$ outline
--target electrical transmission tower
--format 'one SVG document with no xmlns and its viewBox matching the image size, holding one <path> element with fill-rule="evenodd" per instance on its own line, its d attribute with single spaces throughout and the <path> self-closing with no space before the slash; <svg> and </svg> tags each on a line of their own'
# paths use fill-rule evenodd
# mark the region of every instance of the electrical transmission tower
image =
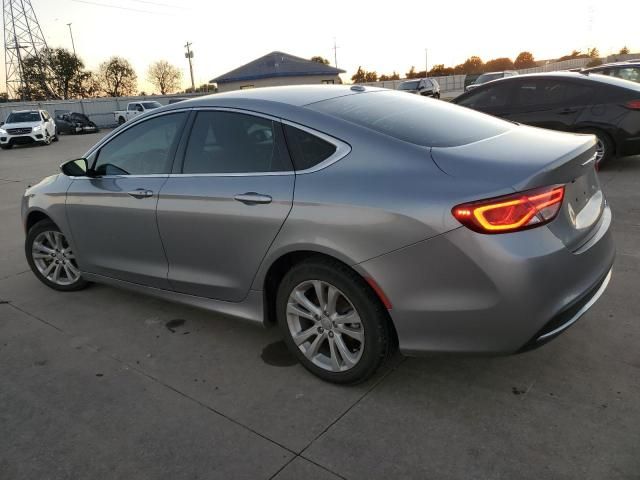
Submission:
<svg viewBox="0 0 640 480">
<path fill-rule="evenodd" d="M 46 63 L 41 57 L 42 52 L 48 47 L 30 0 L 3 0 L 4 36 L 5 52 L 6 86 L 8 98 L 16 98 L 29 99 L 32 87 L 30 84 L 32 80 L 25 77 L 25 62 L 29 65 L 34 66 L 39 77 L 43 79 L 42 83 L 46 92 L 51 95 L 51 91 L 46 85 L 47 74 L 49 69 Z"/>
</svg>

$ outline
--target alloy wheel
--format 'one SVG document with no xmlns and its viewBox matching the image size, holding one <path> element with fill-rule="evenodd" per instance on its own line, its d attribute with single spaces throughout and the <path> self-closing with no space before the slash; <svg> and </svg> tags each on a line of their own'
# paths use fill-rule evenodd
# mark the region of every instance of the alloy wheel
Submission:
<svg viewBox="0 0 640 480">
<path fill-rule="evenodd" d="M 327 371 L 334 372 L 343 372 L 349 370 L 358 364 L 364 350 L 365 337 L 363 324 L 358 313 L 346 295 L 332 284 L 318 280 L 308 280 L 301 283 L 293 289 L 289 297 L 286 310 L 288 328 L 294 343 L 313 364 Z"/>
<path fill-rule="evenodd" d="M 595 162 L 596 166 L 599 166 L 606 154 L 606 147 L 604 143 L 600 137 L 596 137 L 597 139 L 595 155 L 596 155 Z"/>
<path fill-rule="evenodd" d="M 66 239 L 62 233 L 58 231 L 44 231 L 35 238 L 32 244 L 31 253 L 33 261 L 38 271 L 43 277 L 57 285 L 62 286 L 68 286 L 74 284 L 80 279 L 81 275 L 73 253 Z"/>
</svg>

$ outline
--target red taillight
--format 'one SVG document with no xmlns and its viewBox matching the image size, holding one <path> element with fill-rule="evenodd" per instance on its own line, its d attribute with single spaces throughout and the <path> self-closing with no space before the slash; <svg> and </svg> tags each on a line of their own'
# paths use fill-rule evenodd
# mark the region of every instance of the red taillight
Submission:
<svg viewBox="0 0 640 480">
<path fill-rule="evenodd" d="M 627 108 L 635 110 L 640 110 L 640 100 L 634 100 L 627 102 L 625 105 Z"/>
<path fill-rule="evenodd" d="M 555 218 L 561 207 L 564 195 L 564 186 L 552 186 L 494 198 L 462 204 L 452 208 L 452 215 L 465 226 L 477 232 L 487 234 L 513 232 L 539 226 L 549 222 Z"/>
</svg>

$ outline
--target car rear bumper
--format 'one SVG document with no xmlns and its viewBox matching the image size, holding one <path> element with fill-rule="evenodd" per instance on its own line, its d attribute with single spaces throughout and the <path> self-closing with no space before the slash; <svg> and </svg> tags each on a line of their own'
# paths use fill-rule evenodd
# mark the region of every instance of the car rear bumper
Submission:
<svg viewBox="0 0 640 480">
<path fill-rule="evenodd" d="M 611 211 L 607 206 L 590 239 L 573 253 L 546 227 L 502 235 L 481 235 L 462 227 L 434 238 L 367 261 L 357 266 L 363 275 L 373 277 L 392 303 L 390 314 L 398 335 L 400 350 L 407 355 L 426 352 L 513 353 L 542 344 L 568 328 L 595 303 L 606 287 L 615 255 L 615 249 L 611 232 Z"/>
</svg>

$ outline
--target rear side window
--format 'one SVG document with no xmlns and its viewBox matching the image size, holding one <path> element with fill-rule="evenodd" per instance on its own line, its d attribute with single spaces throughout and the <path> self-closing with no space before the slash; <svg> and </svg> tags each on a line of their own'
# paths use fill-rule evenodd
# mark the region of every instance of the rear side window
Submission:
<svg viewBox="0 0 640 480">
<path fill-rule="evenodd" d="M 514 127 L 509 122 L 442 101 L 430 99 L 419 95 L 412 95 L 391 91 L 378 91 L 369 93 L 348 95 L 308 105 L 308 108 L 328 114 L 398 139 L 418 145 L 432 147 L 444 147 L 461 145 L 498 135 Z"/>
<path fill-rule="evenodd" d="M 292 167 L 287 152 L 280 124 L 269 119 L 241 113 L 221 111 L 204 111 L 198 113 L 192 128 L 185 155 L 183 167 L 183 173 L 197 174 L 202 173 L 250 173 L 291 171 Z"/>
<path fill-rule="evenodd" d="M 284 127 L 287 143 L 294 165 L 296 171 L 306 170 L 315 166 L 322 162 L 334 154 L 336 150 L 336 146 L 316 136 L 298 128 L 285 124 Z"/>
</svg>

